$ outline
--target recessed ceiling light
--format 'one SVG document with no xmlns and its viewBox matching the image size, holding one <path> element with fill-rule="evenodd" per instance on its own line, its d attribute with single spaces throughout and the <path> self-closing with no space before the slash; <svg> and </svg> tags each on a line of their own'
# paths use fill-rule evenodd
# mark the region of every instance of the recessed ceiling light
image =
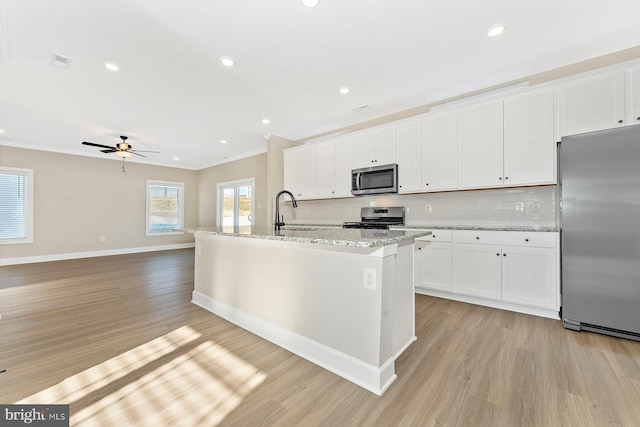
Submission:
<svg viewBox="0 0 640 427">
<path fill-rule="evenodd" d="M 5 130 L 4 129 L 0 129 L 0 134 L 6 133 L 5 132 Z"/>
<path fill-rule="evenodd" d="M 228 142 L 226 141 L 228 140 L 222 139 L 221 138 L 220 143 L 225 144 Z"/>
<path fill-rule="evenodd" d="M 503 24 L 497 24 L 489 28 L 487 35 L 490 37 L 495 37 L 501 34 L 505 31 L 507 25 Z"/>
<path fill-rule="evenodd" d="M 262 118 L 262 123 L 264 124 L 268 124 L 270 123 L 270 119 L 266 118 L 264 118 L 263 120 Z"/>
<path fill-rule="evenodd" d="M 345 86 L 339 89 L 339 92 L 342 94 L 346 94 L 350 92 L 350 88 L 349 88 Z"/>
<path fill-rule="evenodd" d="M 116 64 L 111 62 L 104 62 L 104 67 L 109 70 L 114 72 L 119 71 L 120 67 Z"/>
<path fill-rule="evenodd" d="M 317 0 L 301 0 L 302 4 L 307 7 L 310 8 L 317 6 L 319 1 Z"/>
<path fill-rule="evenodd" d="M 181 158 L 177 157 L 172 158 L 177 161 L 180 160 L 180 159 Z"/>
<path fill-rule="evenodd" d="M 222 57 L 221 56 L 220 61 L 223 65 L 227 67 L 231 67 L 234 66 L 235 62 L 232 58 L 228 57 Z"/>
</svg>

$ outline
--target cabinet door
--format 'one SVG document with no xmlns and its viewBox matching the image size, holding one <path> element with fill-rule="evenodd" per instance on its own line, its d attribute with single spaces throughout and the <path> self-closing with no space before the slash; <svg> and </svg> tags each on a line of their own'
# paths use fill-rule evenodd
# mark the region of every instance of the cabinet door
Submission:
<svg viewBox="0 0 640 427">
<path fill-rule="evenodd" d="M 422 241 L 416 241 L 415 262 L 415 286 L 419 288 L 423 288 L 449 292 L 453 292 L 453 268 L 452 247 L 452 243 L 445 243 Z"/>
<path fill-rule="evenodd" d="M 417 192 L 422 190 L 421 180 L 422 166 L 422 151 L 421 120 L 414 120 L 409 122 L 403 123 L 397 126 L 397 152 L 399 189 L 399 193 Z"/>
<path fill-rule="evenodd" d="M 456 293 L 480 297 L 497 300 L 501 299 L 502 290 L 501 281 L 501 261 L 502 255 L 499 246 L 472 244 L 456 244 L 454 251 L 454 289 Z"/>
<path fill-rule="evenodd" d="M 299 199 L 307 199 L 314 198 L 316 194 L 316 145 L 306 145 L 290 149 L 284 151 L 284 188 L 290 191 Z"/>
<path fill-rule="evenodd" d="M 385 126 L 387 127 L 378 128 L 354 135 L 354 164 L 356 168 L 361 168 L 396 163 L 396 126 Z"/>
<path fill-rule="evenodd" d="M 351 172 L 354 167 L 354 161 L 353 157 L 354 153 L 353 142 L 353 137 L 352 135 L 340 137 L 335 139 L 336 153 L 336 197 L 354 197 L 351 193 Z"/>
<path fill-rule="evenodd" d="M 334 140 L 330 140 L 324 142 L 318 143 L 316 148 L 317 188 L 316 195 L 320 198 L 328 198 L 335 197 L 336 193 L 336 144 Z"/>
<path fill-rule="evenodd" d="M 633 67 L 633 86 L 634 90 L 633 99 L 633 119 L 632 124 L 640 124 L 640 64 L 638 64 Z"/>
<path fill-rule="evenodd" d="M 506 301 L 543 308 L 558 309 L 558 298 L 559 288 L 557 280 L 557 250 L 548 248 L 533 248 L 504 246 L 503 251 L 502 264 L 502 298 Z"/>
<path fill-rule="evenodd" d="M 458 115 L 457 111 L 453 111 L 426 117 L 422 122 L 422 191 L 448 190 L 456 189 L 458 185 Z"/>
<path fill-rule="evenodd" d="M 484 103 L 466 108 L 459 112 L 459 183 L 462 188 L 495 187 L 503 185 L 503 105 L 501 100 Z"/>
<path fill-rule="evenodd" d="M 549 184 L 555 182 L 556 160 L 556 143 L 554 137 L 554 88 L 545 88 L 506 98 L 504 102 L 504 181 L 505 185 L 522 185 Z"/>
<path fill-rule="evenodd" d="M 566 82 L 558 85 L 558 138 L 569 135 L 616 127 L 625 125 L 625 70 L 612 70 Z"/>
<path fill-rule="evenodd" d="M 375 165 L 381 165 L 392 164 L 397 163 L 397 143 L 396 126 L 390 126 L 379 130 L 376 134 L 375 143 Z"/>
</svg>

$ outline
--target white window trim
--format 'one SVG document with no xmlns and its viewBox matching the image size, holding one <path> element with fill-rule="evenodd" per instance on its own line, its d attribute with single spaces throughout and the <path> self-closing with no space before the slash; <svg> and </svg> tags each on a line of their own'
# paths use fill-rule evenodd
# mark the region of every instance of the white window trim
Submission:
<svg viewBox="0 0 640 427">
<path fill-rule="evenodd" d="M 255 194 L 255 178 L 246 178 L 248 179 L 243 179 L 219 183 L 217 183 L 216 200 L 216 227 L 222 227 L 223 209 L 221 202 L 221 191 L 223 187 L 236 186 L 240 184 L 250 184 L 252 194 Z M 251 207 L 251 211 L 252 225 L 255 218 L 255 205 L 254 200 L 252 200 Z"/>
<path fill-rule="evenodd" d="M 150 223 L 149 225 L 150 206 L 149 185 L 172 186 L 180 187 L 179 198 L 180 220 L 179 228 L 184 228 L 184 197 L 185 187 L 184 183 L 154 180 L 147 180 L 145 189 L 146 197 L 146 220 L 145 218 L 146 226 L 146 236 L 156 236 L 167 235 L 184 234 L 180 231 L 149 232 Z"/>
<path fill-rule="evenodd" d="M 25 210 L 26 216 L 25 220 L 26 234 L 25 238 L 4 239 L 0 239 L 0 244 L 22 244 L 33 243 L 33 235 L 34 237 L 33 228 L 33 190 L 34 186 L 33 181 L 33 170 L 29 169 L 6 167 L 0 167 L 0 173 L 15 174 L 20 174 L 26 176 L 25 191 Z"/>
</svg>

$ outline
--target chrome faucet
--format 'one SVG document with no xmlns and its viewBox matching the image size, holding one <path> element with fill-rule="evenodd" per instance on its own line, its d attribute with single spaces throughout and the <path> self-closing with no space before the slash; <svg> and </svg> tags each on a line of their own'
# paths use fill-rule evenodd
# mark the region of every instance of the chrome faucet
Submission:
<svg viewBox="0 0 640 427">
<path fill-rule="evenodd" d="M 284 216 L 280 217 L 280 208 L 279 210 L 280 196 L 283 194 L 288 194 L 291 199 L 293 208 L 297 208 L 297 203 L 292 193 L 286 190 L 282 190 L 277 194 L 276 199 L 276 206 L 275 215 L 274 230 L 280 230 L 280 227 L 285 225 L 283 217 Z"/>
</svg>

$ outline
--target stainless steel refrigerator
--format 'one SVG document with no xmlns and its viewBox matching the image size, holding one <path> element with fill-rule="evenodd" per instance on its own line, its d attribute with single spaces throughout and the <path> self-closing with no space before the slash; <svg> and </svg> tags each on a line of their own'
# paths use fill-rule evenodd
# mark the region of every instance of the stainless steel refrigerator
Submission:
<svg viewBox="0 0 640 427">
<path fill-rule="evenodd" d="M 561 203 L 561 259 L 562 321 L 566 328 L 577 330 L 587 330 L 640 341 L 640 124 L 627 127 L 563 137 L 559 149 L 559 168 Z"/>
</svg>

